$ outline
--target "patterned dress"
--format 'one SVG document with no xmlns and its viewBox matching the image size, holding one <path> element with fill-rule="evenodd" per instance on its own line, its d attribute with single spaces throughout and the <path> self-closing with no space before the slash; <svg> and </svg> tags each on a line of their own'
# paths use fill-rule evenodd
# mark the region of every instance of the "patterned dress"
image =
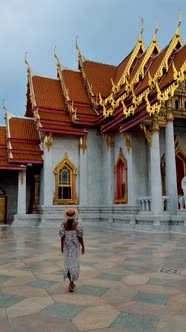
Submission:
<svg viewBox="0 0 186 332">
<path fill-rule="evenodd" d="M 74 281 L 78 279 L 79 275 L 79 266 L 80 248 L 80 244 L 78 238 L 83 236 L 83 228 L 82 224 L 78 223 L 75 230 L 70 230 L 66 231 L 64 227 L 64 224 L 61 224 L 61 226 L 59 230 L 59 236 L 61 237 L 65 236 L 64 241 L 64 279 L 68 278 L 68 272 L 70 273 L 71 281 Z"/>
</svg>

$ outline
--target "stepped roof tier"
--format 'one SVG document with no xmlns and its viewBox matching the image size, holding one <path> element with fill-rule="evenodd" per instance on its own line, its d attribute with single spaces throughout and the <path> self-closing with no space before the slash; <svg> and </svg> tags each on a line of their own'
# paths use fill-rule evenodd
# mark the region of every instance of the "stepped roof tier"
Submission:
<svg viewBox="0 0 186 332">
<path fill-rule="evenodd" d="M 33 118 L 24 118 L 16 117 L 7 112 L 5 114 L 6 123 L 5 134 L 5 142 L 3 142 L 6 149 L 6 156 L 8 164 L 12 167 L 12 163 L 15 164 L 21 164 L 19 165 L 26 164 L 43 164 L 42 152 L 40 148 L 40 140 L 38 132 L 36 128 L 35 123 Z"/>
<path fill-rule="evenodd" d="M 6 133 L 6 127 L 4 126 L 0 126 L 0 169 L 15 170 L 24 170 L 25 168 L 25 166 L 21 165 L 16 165 L 18 164 L 8 162 L 7 148 Z"/>
</svg>

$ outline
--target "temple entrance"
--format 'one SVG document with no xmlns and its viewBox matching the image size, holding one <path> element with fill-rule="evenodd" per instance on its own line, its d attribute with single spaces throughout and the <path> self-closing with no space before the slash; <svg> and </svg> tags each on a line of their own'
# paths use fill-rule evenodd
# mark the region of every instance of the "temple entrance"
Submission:
<svg viewBox="0 0 186 332">
<path fill-rule="evenodd" d="M 5 192 L 1 187 L 0 190 L 0 224 L 4 224 L 7 223 L 7 197 Z"/>
<path fill-rule="evenodd" d="M 184 166 L 185 166 L 183 162 L 183 160 L 181 160 L 177 155 L 176 157 L 176 165 L 177 181 L 177 186 L 178 196 L 183 195 L 183 192 L 181 186 L 181 182 L 183 177 L 185 176 L 184 171 Z"/>
</svg>

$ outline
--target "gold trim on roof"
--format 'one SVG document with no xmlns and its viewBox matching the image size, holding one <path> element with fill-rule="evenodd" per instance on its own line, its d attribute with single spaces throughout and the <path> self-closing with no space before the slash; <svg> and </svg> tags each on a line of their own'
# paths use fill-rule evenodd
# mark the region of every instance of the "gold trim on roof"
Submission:
<svg viewBox="0 0 186 332">
<path fill-rule="evenodd" d="M 179 17 L 179 22 L 177 27 L 176 32 L 170 43 L 168 47 L 165 55 L 160 65 L 153 78 L 154 80 L 157 79 L 161 78 L 163 75 L 163 70 L 166 69 L 164 70 L 168 71 L 168 61 L 171 54 L 172 54 L 176 47 L 179 42 L 182 47 L 184 44 L 184 43 L 180 35 L 180 31 L 179 28 L 181 24 L 181 20 Z"/>
<path fill-rule="evenodd" d="M 78 65 L 80 69 L 83 79 L 85 87 L 92 104 L 96 107 L 98 106 L 97 99 L 93 92 L 92 87 L 87 78 L 84 68 L 83 63 L 85 60 L 86 59 L 82 56 L 81 51 L 79 47 L 77 41 L 78 37 L 77 35 L 75 46 L 78 52 Z"/>
<path fill-rule="evenodd" d="M 145 47 L 143 41 L 142 35 L 144 30 L 144 27 L 143 18 L 141 24 L 141 29 L 137 44 L 136 45 L 133 50 L 129 58 L 125 68 L 119 80 L 116 84 L 114 83 L 113 79 L 111 79 L 112 87 L 112 91 L 110 95 L 106 98 L 103 101 L 103 99 L 99 93 L 99 103 L 103 108 L 103 115 L 106 117 L 113 114 L 114 109 L 119 106 L 120 103 L 123 103 L 125 98 L 130 95 L 131 89 L 131 85 L 129 82 L 130 73 L 131 67 L 140 49 L 142 49 L 142 53 L 143 52 L 145 51 Z M 124 85 L 125 83 L 125 91 L 123 95 L 118 99 L 115 102 L 114 97 L 120 90 L 122 85 Z M 124 106 L 124 114 L 128 116 L 129 114 L 134 112 L 135 107 L 131 107 L 131 111 L 128 111 Z M 106 107 L 109 103 L 112 106 L 107 109 L 106 108 Z"/>
<path fill-rule="evenodd" d="M 154 114 L 155 112 L 159 113 L 161 106 L 161 101 L 158 101 L 156 102 L 152 105 L 150 104 L 147 93 L 145 97 L 146 105 L 146 111 L 150 114 Z"/>
<path fill-rule="evenodd" d="M 142 36 L 144 31 L 144 25 L 143 18 L 141 24 L 141 29 L 139 37 L 137 43 L 132 52 L 125 68 L 123 72 L 121 77 L 117 83 L 118 84 L 114 84 L 113 80 L 112 83 L 113 83 L 112 90 L 115 93 L 120 91 L 121 86 L 127 83 L 127 80 L 129 76 L 130 78 L 130 73 L 131 67 L 140 49 L 141 48 L 143 52 L 145 51 L 145 47 L 144 45 Z"/>
<path fill-rule="evenodd" d="M 34 118 L 35 124 L 36 122 L 36 127 L 39 128 L 43 127 L 42 126 L 41 122 L 40 121 L 40 116 L 37 109 L 33 111 Z"/>
<path fill-rule="evenodd" d="M 30 92 L 29 94 L 32 106 L 32 108 L 36 108 L 37 107 L 34 91 L 32 79 L 32 76 L 30 64 L 29 64 L 26 55 L 27 57 L 27 51 L 25 54 L 25 63 L 27 66 L 27 78 L 29 86 Z"/>
<path fill-rule="evenodd" d="M 57 72 L 59 76 L 60 81 L 62 89 L 65 99 L 68 110 L 71 117 L 73 121 L 77 120 L 77 110 L 78 109 L 74 108 L 73 101 L 70 99 L 68 91 L 66 87 L 62 73 L 62 70 L 61 65 L 59 59 L 56 54 L 56 48 L 54 48 L 54 56 L 56 60 L 57 68 Z"/>
<path fill-rule="evenodd" d="M 145 75 L 145 66 L 147 63 L 155 48 L 156 48 L 159 54 L 160 50 L 160 47 L 157 40 L 158 25 L 156 25 L 156 27 L 154 35 L 151 43 L 146 52 L 142 62 L 135 75 L 131 83 L 133 85 L 137 84 L 139 81 L 139 79 L 143 79 Z"/>
</svg>

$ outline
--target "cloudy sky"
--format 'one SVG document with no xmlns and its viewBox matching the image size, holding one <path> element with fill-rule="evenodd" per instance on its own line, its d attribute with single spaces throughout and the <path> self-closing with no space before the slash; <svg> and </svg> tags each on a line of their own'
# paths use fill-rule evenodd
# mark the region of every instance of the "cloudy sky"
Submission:
<svg viewBox="0 0 186 332">
<path fill-rule="evenodd" d="M 33 73 L 56 78 L 56 63 L 53 54 L 55 45 L 57 54 L 62 65 L 70 68 L 77 69 L 77 52 L 75 48 L 75 39 L 78 34 L 78 43 L 83 55 L 90 60 L 118 65 L 122 60 L 133 48 L 138 38 L 141 27 L 141 17 L 144 17 L 144 32 L 143 36 L 146 47 L 151 42 L 157 20 L 159 25 L 158 40 L 161 48 L 164 48 L 173 36 L 177 27 L 180 10 L 182 14 L 181 37 L 186 41 L 186 0 L 64 0 L 0 0 L 0 11 L 1 15 L 0 28 L 0 124 L 4 123 L 3 99 L 8 111 L 18 116 L 23 116 L 25 112 L 26 94 L 26 66 L 24 62 L 24 57 L 26 52 Z"/>
</svg>

